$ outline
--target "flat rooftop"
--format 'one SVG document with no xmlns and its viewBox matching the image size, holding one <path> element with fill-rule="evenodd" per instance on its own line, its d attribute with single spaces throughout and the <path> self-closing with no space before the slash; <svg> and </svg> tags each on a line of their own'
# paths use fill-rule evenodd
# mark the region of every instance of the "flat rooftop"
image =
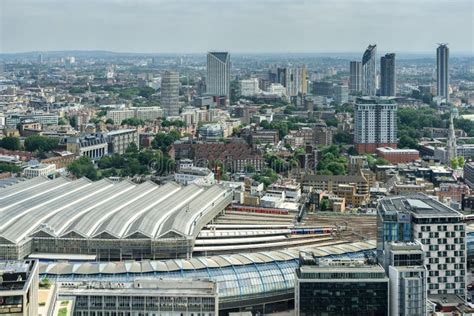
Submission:
<svg viewBox="0 0 474 316">
<path fill-rule="evenodd" d="M 415 217 L 433 217 L 437 216 L 444 217 L 462 217 L 462 214 L 449 207 L 429 196 L 424 194 L 412 194 L 412 195 L 389 197 L 381 200 L 380 205 L 385 212 L 400 212 L 411 213 Z"/>
<path fill-rule="evenodd" d="M 35 266 L 36 261 L 25 260 L 25 261 L 16 260 L 14 261 L 0 261 L 0 291 L 8 291 L 23 290 L 28 282 L 31 274 Z"/>
<path fill-rule="evenodd" d="M 376 149 L 378 150 L 377 151 L 384 153 L 398 153 L 415 154 L 419 154 L 419 151 L 414 149 L 402 149 L 387 147 L 380 147 Z"/>
<path fill-rule="evenodd" d="M 76 294 L 85 294 L 87 295 L 99 292 L 106 295 L 131 295 L 135 294 L 158 295 L 175 296 L 179 297 L 188 296 L 213 296 L 217 294 L 217 289 L 216 282 L 207 278 L 199 279 L 160 279 L 144 278 L 142 279 L 136 279 L 132 282 L 93 281 L 83 282 L 72 282 L 60 284 L 60 292 L 73 292 Z"/>
</svg>

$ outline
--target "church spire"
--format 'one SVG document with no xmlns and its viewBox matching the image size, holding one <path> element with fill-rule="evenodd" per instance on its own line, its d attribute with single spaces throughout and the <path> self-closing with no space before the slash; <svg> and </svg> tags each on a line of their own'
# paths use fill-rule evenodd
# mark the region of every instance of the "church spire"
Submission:
<svg viewBox="0 0 474 316">
<path fill-rule="evenodd" d="M 453 115 L 451 111 L 450 118 L 450 123 L 448 132 L 447 143 L 447 163 L 450 164 L 452 159 L 456 158 L 456 150 L 457 146 L 456 143 L 456 139 L 453 121 Z"/>
</svg>

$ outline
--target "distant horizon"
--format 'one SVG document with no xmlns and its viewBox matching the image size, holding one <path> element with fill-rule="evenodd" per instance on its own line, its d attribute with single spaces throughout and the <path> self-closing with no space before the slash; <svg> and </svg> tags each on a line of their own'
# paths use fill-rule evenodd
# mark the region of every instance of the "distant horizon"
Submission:
<svg viewBox="0 0 474 316">
<path fill-rule="evenodd" d="M 361 51 L 296 51 L 280 52 L 274 51 L 262 52 L 240 51 L 218 50 L 211 50 L 195 52 L 135 52 L 93 49 L 89 50 L 73 49 L 66 49 L 64 50 L 36 50 L 13 52 L 3 53 L 5 52 L 0 52 L 0 56 L 29 55 L 36 54 L 57 55 L 70 53 L 89 54 L 97 53 L 100 54 L 111 54 L 137 56 L 154 56 L 181 55 L 185 56 L 188 55 L 192 56 L 205 55 L 209 52 L 216 52 L 218 51 L 227 52 L 233 55 L 241 56 L 282 55 L 335 55 L 335 57 L 342 56 L 362 56 L 365 49 Z M 390 53 L 395 53 L 396 55 L 417 56 L 429 57 L 430 56 L 436 57 L 436 47 L 431 51 L 387 51 L 377 51 L 377 56 L 381 56 Z M 474 57 L 474 52 L 464 51 L 452 51 L 450 48 L 450 57 Z"/>
</svg>

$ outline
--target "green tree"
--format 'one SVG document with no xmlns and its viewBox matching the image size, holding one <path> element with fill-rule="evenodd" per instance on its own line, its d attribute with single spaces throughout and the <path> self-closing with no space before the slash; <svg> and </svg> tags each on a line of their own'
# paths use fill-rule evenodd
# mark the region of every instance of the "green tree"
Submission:
<svg viewBox="0 0 474 316">
<path fill-rule="evenodd" d="M 458 162 L 458 166 L 461 168 L 463 168 L 465 163 L 465 158 L 462 156 L 460 156 L 457 158 Z"/>
<path fill-rule="evenodd" d="M 70 125 L 75 128 L 77 127 L 77 116 L 72 116 L 71 118 L 70 116 L 69 123 Z"/>
<path fill-rule="evenodd" d="M 109 118 L 104 122 L 107 124 L 109 124 L 114 125 L 114 121 L 110 118 Z"/>
<path fill-rule="evenodd" d="M 451 159 L 451 168 L 453 169 L 457 169 L 458 167 L 458 160 L 456 158 L 452 158 L 454 159 Z"/>
<path fill-rule="evenodd" d="M 256 171 L 256 169 L 254 165 L 250 164 L 246 164 L 244 168 L 245 168 L 245 172 L 248 173 L 255 173 Z"/>
<path fill-rule="evenodd" d="M 58 125 L 66 125 L 68 124 L 68 120 L 64 118 L 60 118 L 58 121 Z"/>
<path fill-rule="evenodd" d="M 20 146 L 20 141 L 18 137 L 8 136 L 6 136 L 0 140 L 0 147 L 4 148 L 8 150 L 20 150 L 21 144 Z"/>
<path fill-rule="evenodd" d="M 91 180 L 96 180 L 100 178 L 100 176 L 98 172 L 95 168 L 93 163 L 90 158 L 86 157 L 80 157 L 73 162 L 69 165 L 68 169 L 74 176 L 78 178 L 85 177 L 89 178 Z"/>
<path fill-rule="evenodd" d="M 329 202 L 327 198 L 325 198 L 321 200 L 320 207 L 320 211 L 323 212 L 327 210 L 328 210 L 329 206 Z"/>
<path fill-rule="evenodd" d="M 36 151 L 38 151 L 47 152 L 52 150 L 58 146 L 58 139 L 50 138 L 38 135 L 31 135 L 33 136 L 28 136 L 25 140 L 24 144 L 26 150 L 31 152 Z"/>
<path fill-rule="evenodd" d="M 149 98 L 155 91 L 153 88 L 149 87 L 143 87 L 139 89 L 138 94 L 140 96 L 145 98 Z"/>
<path fill-rule="evenodd" d="M 145 125 L 145 122 L 143 120 L 136 118 L 127 118 L 121 122 L 121 125 L 139 126 L 141 126 Z"/>
<path fill-rule="evenodd" d="M 401 148 L 406 148 L 417 149 L 418 147 L 418 143 L 417 139 L 413 138 L 406 134 L 405 134 L 401 136 L 398 143 L 398 147 Z"/>
<path fill-rule="evenodd" d="M 21 172 L 21 168 L 17 166 L 5 163 L 0 163 L 0 173 L 6 172 L 17 173 Z"/>
<path fill-rule="evenodd" d="M 133 142 L 131 142 L 128 146 L 126 150 L 126 153 L 138 153 L 138 149 L 137 145 Z"/>
<path fill-rule="evenodd" d="M 334 135 L 333 139 L 336 144 L 351 144 L 352 142 L 352 135 L 347 131 L 337 131 Z"/>
</svg>

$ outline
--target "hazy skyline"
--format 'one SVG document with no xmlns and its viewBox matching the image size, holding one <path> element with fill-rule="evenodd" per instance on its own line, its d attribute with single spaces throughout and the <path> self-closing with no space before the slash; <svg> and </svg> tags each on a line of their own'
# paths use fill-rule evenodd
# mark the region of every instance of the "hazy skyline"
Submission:
<svg viewBox="0 0 474 316">
<path fill-rule="evenodd" d="M 67 50 L 104 50 L 122 52 L 165 53 L 197 53 L 212 50 L 223 50 L 254 53 L 271 52 L 362 52 L 369 43 L 376 43 L 381 51 L 408 52 L 427 52 L 435 50 L 438 42 L 449 43 L 451 52 L 474 53 L 474 1 L 470 0 L 315 0 L 311 1 L 295 0 L 129 0 L 0 0 L 0 53 Z"/>
</svg>

